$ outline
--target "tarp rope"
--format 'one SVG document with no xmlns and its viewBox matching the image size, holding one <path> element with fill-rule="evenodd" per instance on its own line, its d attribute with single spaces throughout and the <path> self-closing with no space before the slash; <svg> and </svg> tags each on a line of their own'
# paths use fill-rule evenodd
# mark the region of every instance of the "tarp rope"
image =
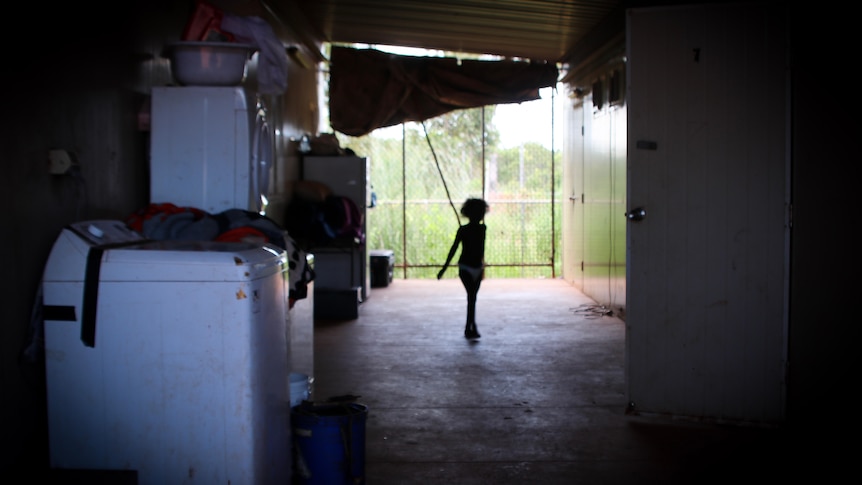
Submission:
<svg viewBox="0 0 862 485">
<path fill-rule="evenodd" d="M 425 138 L 431 151 L 436 166 L 445 190 L 449 203 L 452 208 L 456 218 L 460 226 L 460 219 L 458 211 L 455 206 L 452 200 L 446 181 L 439 163 L 439 161 L 435 151 L 432 145 L 428 131 L 424 121 L 422 121 L 422 126 L 425 134 Z"/>
</svg>

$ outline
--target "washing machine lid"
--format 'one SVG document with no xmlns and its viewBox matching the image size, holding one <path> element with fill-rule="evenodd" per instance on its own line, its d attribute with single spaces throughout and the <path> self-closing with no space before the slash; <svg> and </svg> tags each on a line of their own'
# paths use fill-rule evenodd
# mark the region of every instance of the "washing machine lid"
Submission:
<svg viewBox="0 0 862 485">
<path fill-rule="evenodd" d="M 163 240 L 159 241 L 149 241 L 105 250 L 102 258 L 100 276 L 100 282 L 144 281 L 203 282 L 240 282 L 257 280 L 287 270 L 286 252 L 274 245 L 236 242 Z"/>
<path fill-rule="evenodd" d="M 137 244 L 146 241 L 145 237 L 128 227 L 124 222 L 116 220 L 92 220 L 72 223 L 63 228 L 54 243 L 43 272 L 43 282 L 54 282 L 81 281 L 84 277 L 90 250 L 95 247 L 117 247 L 127 244 Z"/>
<path fill-rule="evenodd" d="M 63 229 L 54 244 L 43 273 L 43 282 L 83 282 L 97 273 L 99 281 L 249 281 L 269 276 L 277 272 L 287 271 L 286 252 L 275 245 L 236 242 L 166 240 L 149 240 L 126 226 L 122 221 L 106 220 L 96 220 L 73 223 Z"/>
</svg>

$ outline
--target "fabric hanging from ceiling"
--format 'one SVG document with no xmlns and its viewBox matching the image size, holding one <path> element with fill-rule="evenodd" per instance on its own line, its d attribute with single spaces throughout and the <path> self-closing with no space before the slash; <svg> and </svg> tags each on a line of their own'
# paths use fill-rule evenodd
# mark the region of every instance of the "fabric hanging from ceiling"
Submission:
<svg viewBox="0 0 862 485">
<path fill-rule="evenodd" d="M 517 103 L 539 99 L 539 88 L 555 86 L 559 72 L 555 64 L 514 61 L 488 61 L 394 55 L 371 49 L 356 49 L 333 45 L 330 58 L 329 105 L 331 127 L 348 136 L 362 136 L 376 129 L 411 121 L 420 122 L 453 110 L 500 104 Z"/>
</svg>

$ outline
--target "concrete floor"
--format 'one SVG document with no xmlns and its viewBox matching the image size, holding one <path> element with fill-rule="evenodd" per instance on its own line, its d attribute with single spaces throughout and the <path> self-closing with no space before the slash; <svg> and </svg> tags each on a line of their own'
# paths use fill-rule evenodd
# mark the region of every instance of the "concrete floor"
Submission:
<svg viewBox="0 0 862 485">
<path fill-rule="evenodd" d="M 625 352 L 625 323 L 615 317 L 597 315 L 594 302 L 562 280 L 533 280 L 489 279 L 484 282 L 478 297 L 477 320 L 481 338 L 473 342 L 463 337 L 466 301 L 459 279 L 396 280 L 386 287 L 372 289 L 368 300 L 360 306 L 358 319 L 342 321 L 319 320 L 314 323 L 313 402 L 323 402 L 332 397 L 352 395 L 367 408 L 364 474 L 367 484 L 651 484 L 756 483 L 759 478 L 771 482 L 789 480 L 802 465 L 794 457 L 792 441 L 783 430 L 718 425 L 626 415 Z"/>
</svg>

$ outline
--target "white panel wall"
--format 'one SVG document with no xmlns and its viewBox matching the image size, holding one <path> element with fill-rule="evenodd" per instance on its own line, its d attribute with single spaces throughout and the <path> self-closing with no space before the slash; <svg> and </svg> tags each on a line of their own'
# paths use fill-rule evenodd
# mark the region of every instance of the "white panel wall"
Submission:
<svg viewBox="0 0 862 485">
<path fill-rule="evenodd" d="M 598 303 L 608 307 L 618 316 L 624 316 L 626 303 L 625 244 L 626 146 L 626 105 L 604 106 L 596 111 L 592 101 L 592 94 L 588 94 L 566 113 L 567 142 L 564 146 L 563 193 L 563 277 Z"/>
<path fill-rule="evenodd" d="M 562 262 L 562 278 L 583 291 L 583 273 L 582 269 L 584 233 L 583 229 L 584 207 L 581 196 L 584 192 L 583 166 L 584 162 L 583 111 L 583 100 L 573 99 L 562 116 L 566 135 L 563 140 L 562 155 L 563 153 L 561 195 L 562 218 L 561 222 L 562 236 L 561 258 Z M 572 94 L 570 89 L 566 94 Z"/>
</svg>

